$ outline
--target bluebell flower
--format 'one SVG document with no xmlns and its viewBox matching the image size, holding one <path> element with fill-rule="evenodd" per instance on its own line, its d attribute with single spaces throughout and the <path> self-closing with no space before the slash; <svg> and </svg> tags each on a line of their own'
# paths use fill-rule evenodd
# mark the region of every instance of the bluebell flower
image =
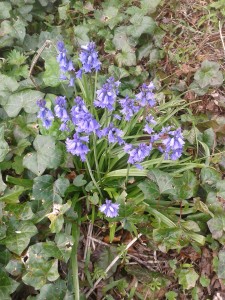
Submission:
<svg viewBox="0 0 225 300">
<path fill-rule="evenodd" d="M 124 140 L 122 139 L 123 133 L 123 131 L 115 127 L 113 123 L 109 123 L 111 124 L 107 127 L 101 130 L 100 136 L 107 136 L 108 138 L 109 143 L 118 143 L 120 145 L 124 144 Z"/>
<path fill-rule="evenodd" d="M 161 152 L 164 153 L 164 158 L 166 159 L 177 160 L 182 154 L 184 144 L 185 144 L 183 136 L 181 131 L 181 127 L 176 130 L 169 130 L 172 128 L 168 127 L 165 127 L 167 128 L 163 128 L 163 129 L 159 135 L 160 136 L 162 145 L 158 147 Z"/>
<path fill-rule="evenodd" d="M 94 102 L 94 105 L 97 107 L 106 108 L 110 111 L 113 111 L 114 109 L 114 105 L 119 91 L 118 90 L 120 83 L 119 81 L 114 81 L 116 80 L 112 77 L 110 77 L 100 90 L 97 90 L 96 95 L 97 93 L 97 98 Z"/>
<path fill-rule="evenodd" d="M 110 200 L 106 199 L 105 204 L 104 204 L 100 206 L 99 210 L 106 215 L 106 217 L 112 218 L 117 217 L 119 213 L 118 214 L 119 208 L 119 204 L 117 203 L 112 203 L 112 200 Z"/>
<path fill-rule="evenodd" d="M 55 101 L 55 105 L 54 109 L 55 113 L 56 116 L 61 119 L 62 122 L 68 122 L 66 121 L 70 120 L 69 116 L 66 109 L 67 107 L 67 102 L 65 97 L 59 96 L 58 96 Z"/>
<path fill-rule="evenodd" d="M 48 109 L 45 105 L 46 105 L 46 101 L 43 99 L 37 101 L 37 105 L 38 105 L 40 109 L 38 113 L 37 118 L 40 118 L 42 122 L 44 128 L 49 129 L 52 125 L 52 121 L 53 123 L 54 117 L 52 111 Z"/>
<path fill-rule="evenodd" d="M 92 70 L 96 70 L 96 71 L 100 70 L 101 64 L 101 63 L 98 58 L 98 53 L 96 50 L 96 46 L 94 42 L 91 42 L 86 45 L 87 46 L 82 46 L 81 49 L 82 50 L 79 56 L 79 58 L 82 64 L 82 71 L 85 71 L 83 72 L 88 73 L 92 71 Z"/>
<path fill-rule="evenodd" d="M 144 83 L 141 87 L 141 92 L 136 95 L 136 99 L 140 105 L 141 106 L 143 107 L 148 106 L 152 107 L 156 104 L 155 97 L 154 92 L 153 94 L 154 85 L 151 81 L 149 85 L 145 84 Z"/>
<path fill-rule="evenodd" d="M 68 152 L 74 155 L 79 156 L 82 161 L 86 161 L 86 156 L 87 154 L 90 150 L 86 144 L 89 140 L 90 139 L 86 136 L 82 136 L 82 137 L 77 133 L 76 132 L 73 136 L 73 139 L 66 138 L 66 144 L 67 152 Z"/>
<path fill-rule="evenodd" d="M 76 128 L 77 132 L 82 132 L 88 134 L 92 133 L 96 133 L 98 135 L 100 127 L 100 125 L 97 121 L 88 110 L 82 98 L 78 96 L 78 97 L 75 98 L 75 104 L 72 108 L 71 111 L 72 121 Z"/>
<path fill-rule="evenodd" d="M 60 75 L 60 79 L 65 80 L 69 79 L 70 83 L 68 84 L 71 86 L 73 86 L 75 78 L 75 70 L 74 66 L 72 62 L 67 56 L 67 50 L 66 50 L 63 42 L 61 41 L 60 40 L 57 44 L 57 48 L 59 52 L 58 57 L 57 55 L 57 60 L 59 64 L 61 72 L 62 72 Z M 66 73 L 70 72 L 69 77 L 68 77 Z"/>
<path fill-rule="evenodd" d="M 147 123 L 146 123 L 144 127 L 144 131 L 148 133 L 148 134 L 152 134 L 154 131 L 152 127 L 153 126 L 157 123 L 154 119 L 155 118 L 151 115 L 147 116 L 145 120 L 146 120 Z"/>
<path fill-rule="evenodd" d="M 59 129 L 62 131 L 69 131 L 69 127 L 68 127 L 67 123 L 70 119 L 66 107 L 67 109 L 67 102 L 65 98 L 66 97 L 58 96 L 55 101 L 55 105 L 54 110 L 56 116 L 60 119 L 62 123 Z"/>
<path fill-rule="evenodd" d="M 129 121 L 132 117 L 135 114 L 140 110 L 140 106 L 136 105 L 134 99 L 130 99 L 127 95 L 126 98 L 121 100 L 119 100 L 119 102 L 121 106 L 122 110 L 119 111 L 124 115 L 125 119 L 125 120 Z"/>
<path fill-rule="evenodd" d="M 143 161 L 144 159 L 150 155 L 150 152 L 152 148 L 152 145 L 147 145 L 144 143 L 142 143 L 135 147 L 133 145 L 127 144 L 124 147 L 124 151 L 129 154 L 129 156 L 128 163 L 133 164 L 139 163 Z"/>
</svg>

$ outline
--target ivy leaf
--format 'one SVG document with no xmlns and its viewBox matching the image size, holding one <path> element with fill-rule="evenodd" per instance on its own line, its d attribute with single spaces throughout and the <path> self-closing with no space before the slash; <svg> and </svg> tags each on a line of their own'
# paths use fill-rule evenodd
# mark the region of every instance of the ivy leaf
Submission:
<svg viewBox="0 0 225 300">
<path fill-rule="evenodd" d="M 77 176 L 76 177 L 73 181 L 73 183 L 76 187 L 80 187 L 83 186 L 88 182 L 82 178 L 84 178 L 84 176 L 85 175 L 81 174 Z"/>
<path fill-rule="evenodd" d="M 10 12 L 12 8 L 11 4 L 5 1 L 1 2 L 0 3 L 0 20 L 1 20 L 5 19 L 10 18 Z"/>
<path fill-rule="evenodd" d="M 9 225 L 7 230 L 7 234 L 5 239 L 1 241 L 1 243 L 3 242 L 10 251 L 16 253 L 17 255 L 21 255 L 21 254 L 26 248 L 29 245 L 30 239 L 33 236 L 37 233 L 37 229 L 33 224 L 32 222 L 28 221 L 17 221 Z"/>
<path fill-rule="evenodd" d="M 222 251 L 219 251 L 219 256 L 218 254 L 219 258 L 218 269 L 217 274 L 220 279 L 225 279 L 225 252 L 224 250 L 220 250 Z"/>
<path fill-rule="evenodd" d="M 196 193 L 198 188 L 198 181 L 194 173 L 188 170 L 189 171 L 184 172 L 182 177 L 180 178 L 174 179 L 174 180 L 176 187 L 175 192 L 176 190 L 176 198 L 180 199 L 181 200 L 189 199 L 194 196 L 195 196 Z"/>
<path fill-rule="evenodd" d="M 42 78 L 46 86 L 56 87 L 57 86 L 61 83 L 60 78 L 60 72 L 59 65 L 57 61 L 54 57 L 49 57 L 49 58 L 45 60 L 45 71 L 42 76 Z"/>
<path fill-rule="evenodd" d="M 0 299 L 8 300 L 12 299 L 10 295 L 11 294 L 15 291 L 19 284 L 19 283 L 9 277 L 8 276 L 1 268 L 0 271 Z"/>
<path fill-rule="evenodd" d="M 82 25 L 78 25 L 73 27 L 75 37 L 79 45 L 83 45 L 88 43 L 89 42 L 89 38 L 87 34 L 89 32 L 89 28 L 86 26 Z"/>
<path fill-rule="evenodd" d="M 13 204 L 8 204 L 5 206 L 5 210 L 7 211 L 18 220 L 27 220 L 32 219 L 34 215 L 31 208 L 29 203 L 27 201 L 26 203 L 22 203 L 18 204 L 19 203 Z"/>
<path fill-rule="evenodd" d="M 150 171 L 149 170 L 147 177 L 152 181 L 156 183 L 159 189 L 160 194 L 176 195 L 175 194 L 175 188 L 174 181 L 171 175 L 167 173 L 160 170 L 155 169 Z"/>
<path fill-rule="evenodd" d="M 53 207 L 53 212 L 47 214 L 47 216 L 51 222 L 50 226 L 49 227 L 52 233 L 58 233 L 60 232 L 62 228 L 64 223 L 64 219 L 63 214 L 70 209 L 71 205 L 71 201 L 68 201 L 66 204 L 62 205 L 58 204 L 54 204 Z"/>
<path fill-rule="evenodd" d="M 132 51 L 122 51 L 122 52 L 117 54 L 116 57 L 116 59 L 118 63 L 119 67 L 126 66 L 132 66 L 136 64 L 136 57 L 135 53 L 131 50 Z"/>
<path fill-rule="evenodd" d="M 66 190 L 70 184 L 68 179 L 64 178 L 58 178 L 54 183 L 53 178 L 51 175 L 42 175 L 44 176 L 37 177 L 34 179 L 33 190 L 33 197 L 37 200 L 53 201 L 55 203 L 59 203 L 63 202 L 61 197 L 63 197 Z"/>
<path fill-rule="evenodd" d="M 0 104 L 4 105 L 6 104 L 8 99 L 10 95 L 18 89 L 19 85 L 16 80 L 8 76 L 1 74 L 0 75 L 0 80 L 1 84 L 0 87 Z"/>
<path fill-rule="evenodd" d="M 223 76 L 222 72 L 218 69 L 220 69 L 220 64 L 215 62 L 211 62 L 211 61 L 206 60 L 204 61 L 203 61 L 199 70 L 195 73 L 194 78 L 195 80 L 202 89 L 203 89 L 209 86 L 217 87 L 221 85 L 223 82 Z"/>
<path fill-rule="evenodd" d="M 207 191 L 205 192 L 215 191 L 216 185 L 216 184 L 220 179 L 221 181 L 221 174 L 217 171 L 214 169 L 207 167 L 203 168 L 202 169 L 200 174 L 201 182 L 202 187 Z"/>
<path fill-rule="evenodd" d="M 24 187 L 18 186 L 14 186 L 14 187 L 10 189 L 11 188 L 7 188 L 5 191 L 3 196 L 1 198 L 0 196 L 0 201 L 4 201 L 6 203 L 18 203 L 19 201 L 19 197 L 22 193 L 22 192 L 26 190 Z"/>
<path fill-rule="evenodd" d="M 73 237 L 65 233 L 61 232 L 59 232 L 55 237 L 55 241 L 60 252 L 65 262 L 67 262 L 71 256 L 72 246 L 74 242 Z"/>
<path fill-rule="evenodd" d="M 160 4 L 161 0 L 141 0 L 141 8 L 148 13 L 151 14 L 155 12 L 158 5 Z"/>
<path fill-rule="evenodd" d="M 36 151 L 37 152 L 28 153 L 25 157 L 24 155 L 23 163 L 24 167 L 25 167 L 34 173 L 39 176 L 47 169 L 45 168 L 54 168 L 58 167 L 61 161 L 62 154 L 61 150 L 57 147 L 56 147 L 54 138 L 50 136 L 44 136 L 38 135 L 35 139 L 33 145 Z"/>
<path fill-rule="evenodd" d="M 57 280 L 59 276 L 58 269 L 58 260 L 56 259 L 50 259 L 52 256 L 52 251 L 46 251 L 43 246 L 43 243 L 37 243 L 37 244 L 30 246 L 27 253 L 28 258 L 26 262 L 25 263 L 25 267 L 27 272 L 23 277 L 22 279 L 25 284 L 33 286 L 35 289 L 39 289 L 43 287 L 47 282 L 48 281 L 55 281 Z"/>
<path fill-rule="evenodd" d="M 144 196 L 146 200 L 150 199 L 155 200 L 159 198 L 160 194 L 159 189 L 156 183 L 152 181 L 148 180 L 146 180 L 138 184 L 138 186 L 144 194 Z"/>
<path fill-rule="evenodd" d="M 6 104 L 3 105 L 4 108 L 9 117 L 15 117 L 18 115 L 22 108 L 28 113 L 35 113 L 38 111 L 38 107 L 36 103 L 37 101 L 38 100 L 42 98 L 44 94 L 38 91 L 30 90 L 24 90 L 26 91 L 21 91 L 10 95 L 8 100 Z"/>
<path fill-rule="evenodd" d="M 140 14 L 135 14 L 130 20 L 130 22 L 134 25 L 129 26 L 127 29 L 128 34 L 134 37 L 135 38 L 139 38 L 143 33 L 152 34 L 153 34 L 156 26 L 154 21 L 151 17 L 147 16 L 144 16 Z"/>
<path fill-rule="evenodd" d="M 191 268 L 189 269 L 181 269 L 178 275 L 179 280 L 179 284 L 181 284 L 183 288 L 184 289 L 188 289 L 188 290 L 194 287 L 195 287 L 196 283 L 197 279 L 198 281 L 199 276 L 195 271 L 195 270 Z"/>
<path fill-rule="evenodd" d="M 7 186 L 4 182 L 2 178 L 1 169 L 0 171 L 0 197 L 2 195 L 5 190 Z"/>
<path fill-rule="evenodd" d="M 207 222 L 207 224 L 211 233 L 212 233 L 212 237 L 215 239 L 219 239 L 224 238 L 225 226 L 225 217 L 223 215 L 219 215 L 211 219 Z"/>
<path fill-rule="evenodd" d="M 54 283 L 49 284 L 49 283 L 44 285 L 40 290 L 40 292 L 36 297 L 35 299 L 38 300 L 43 300 L 50 299 L 54 300 L 61 299 L 66 299 L 64 298 L 68 288 L 67 287 L 66 282 L 63 280 L 59 279 Z"/>
<path fill-rule="evenodd" d="M 4 126 L 0 127 L 0 161 L 1 163 L 4 159 L 6 155 L 9 151 L 9 147 L 7 142 L 5 141 L 4 136 L 4 127 L 2 127 Z"/>
</svg>

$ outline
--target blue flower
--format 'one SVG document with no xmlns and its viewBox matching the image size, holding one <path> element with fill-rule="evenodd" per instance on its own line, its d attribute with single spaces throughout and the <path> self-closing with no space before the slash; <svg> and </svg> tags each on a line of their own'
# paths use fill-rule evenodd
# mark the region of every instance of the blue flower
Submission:
<svg viewBox="0 0 225 300">
<path fill-rule="evenodd" d="M 81 47 L 82 50 L 79 56 L 79 58 L 82 64 L 82 70 L 86 73 L 88 73 L 92 71 L 93 69 L 97 71 L 100 70 L 101 63 L 98 58 L 98 52 L 94 49 L 96 49 L 96 46 L 94 42 L 91 42 L 86 45 Z M 82 74 L 78 74 L 79 76 Z"/>
<path fill-rule="evenodd" d="M 144 131 L 148 133 L 149 134 L 153 133 L 154 131 L 152 127 L 153 124 L 154 126 L 157 122 L 155 121 L 153 116 L 151 115 L 150 115 L 146 117 L 147 124 L 145 124 L 144 129 Z"/>
<path fill-rule="evenodd" d="M 172 128 L 168 127 L 165 127 L 167 128 L 163 128 L 163 129 L 159 135 L 160 136 L 162 145 L 157 148 L 160 150 L 163 154 L 164 152 L 164 158 L 167 159 L 176 160 L 182 155 L 183 147 L 185 143 L 183 139 L 184 139 L 180 128 L 174 131 L 170 130 Z"/>
<path fill-rule="evenodd" d="M 46 107 L 45 108 L 46 103 L 47 102 L 43 99 L 37 101 L 37 105 L 38 105 L 40 109 L 38 114 L 37 117 L 41 119 L 44 128 L 49 129 L 51 126 L 54 119 L 53 112 Z"/>
<path fill-rule="evenodd" d="M 77 132 L 83 132 L 87 134 L 94 133 L 98 134 L 99 133 L 100 125 L 94 118 L 90 112 L 88 110 L 82 98 L 78 96 L 78 97 L 75 98 L 75 104 L 72 108 L 71 111 L 72 121 L 73 123 L 76 127 Z"/>
<path fill-rule="evenodd" d="M 125 120 L 129 121 L 133 115 L 137 113 L 140 109 L 140 106 L 136 105 L 134 99 L 130 99 L 127 95 L 126 98 L 119 101 L 120 105 L 121 105 L 122 109 L 120 112 L 125 116 Z"/>
<path fill-rule="evenodd" d="M 106 199 L 105 204 L 101 205 L 99 209 L 100 211 L 106 215 L 106 217 L 112 218 L 117 217 L 119 213 L 118 214 L 119 208 L 119 204 L 115 203 L 112 203 L 112 200 L 110 200 Z"/>
<path fill-rule="evenodd" d="M 100 90 L 97 90 L 96 95 L 97 93 L 97 98 L 94 102 L 94 105 L 97 107 L 106 108 L 110 111 L 113 111 L 114 109 L 114 104 L 119 91 L 118 90 L 120 83 L 119 81 L 114 81 L 116 80 L 112 77 L 110 77 Z"/>
<path fill-rule="evenodd" d="M 127 144 L 124 147 L 124 151 L 129 154 L 129 156 L 128 163 L 133 164 L 139 163 L 143 161 L 144 159 L 150 155 L 150 152 L 152 148 L 152 147 L 151 143 L 149 146 L 143 143 L 142 143 L 135 147 L 133 145 Z"/>
<path fill-rule="evenodd" d="M 144 83 L 141 87 L 141 92 L 136 95 L 136 99 L 141 106 L 143 107 L 148 106 L 152 107 L 156 104 L 155 97 L 154 92 L 153 94 L 154 85 L 151 81 L 149 85 L 145 84 Z"/>
<path fill-rule="evenodd" d="M 115 127 L 114 127 L 113 123 L 109 123 L 111 124 L 107 127 L 101 130 L 100 134 L 101 138 L 103 136 L 107 136 L 108 138 L 109 143 L 118 143 L 120 145 L 124 144 L 124 140 L 121 138 L 123 135 L 123 131 Z"/>
<path fill-rule="evenodd" d="M 68 59 L 67 54 L 67 50 L 66 50 L 63 42 L 61 41 L 60 40 L 57 44 L 57 48 L 59 52 L 58 57 L 57 55 L 57 60 L 59 64 L 61 72 L 60 79 L 65 80 L 69 79 L 70 80 L 69 86 L 73 86 L 75 78 L 75 73 L 74 73 L 75 69 L 71 60 Z M 68 78 L 66 74 L 68 72 L 70 72 L 69 77 L 70 78 Z M 74 74 L 71 74 L 72 71 Z"/>
<path fill-rule="evenodd" d="M 56 116 L 61 119 L 62 122 L 68 122 L 66 121 L 70 120 L 69 116 L 66 109 L 67 105 L 67 103 L 65 97 L 60 96 L 58 97 L 57 97 L 55 101 L 55 105 L 54 109 L 55 113 Z"/>
<path fill-rule="evenodd" d="M 89 139 L 87 136 L 80 137 L 78 133 L 76 133 L 73 135 L 73 139 L 66 138 L 66 144 L 67 152 L 69 152 L 74 155 L 79 156 L 82 161 L 86 161 L 86 157 L 87 153 L 91 150 L 87 147 L 86 143 L 90 140 Z"/>
</svg>

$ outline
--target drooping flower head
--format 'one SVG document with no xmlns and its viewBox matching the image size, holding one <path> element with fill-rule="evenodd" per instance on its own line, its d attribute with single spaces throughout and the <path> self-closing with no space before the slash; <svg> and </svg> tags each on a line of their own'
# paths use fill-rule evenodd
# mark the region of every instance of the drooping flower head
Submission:
<svg viewBox="0 0 225 300">
<path fill-rule="evenodd" d="M 119 204 L 117 203 L 112 203 L 112 200 L 110 200 L 106 199 L 105 204 L 101 205 L 99 209 L 100 211 L 106 215 L 106 217 L 113 218 L 118 216 L 119 206 Z"/>
<path fill-rule="evenodd" d="M 79 60 L 81 61 L 82 65 L 82 70 L 86 73 L 88 73 L 92 71 L 93 70 L 97 71 L 100 70 L 101 64 L 101 63 L 98 58 L 98 53 L 96 50 L 96 46 L 94 42 L 91 42 L 86 45 L 81 47 L 81 52 L 79 56 Z"/>
<path fill-rule="evenodd" d="M 141 106 L 143 107 L 148 106 L 152 107 L 156 104 L 154 92 L 153 94 L 154 86 L 154 85 L 151 81 L 149 85 L 148 85 L 144 83 L 141 87 L 141 92 L 136 95 L 136 99 L 140 105 Z"/>
<path fill-rule="evenodd" d="M 107 136 L 108 138 L 109 143 L 118 143 L 120 145 L 124 144 L 124 140 L 122 139 L 123 133 L 123 131 L 115 127 L 113 123 L 109 123 L 111 124 L 107 127 L 101 130 L 101 134 L 100 132 L 101 137 L 103 136 Z"/>
<path fill-rule="evenodd" d="M 38 113 L 37 118 L 40 118 L 44 127 L 47 129 L 49 129 L 51 126 L 54 119 L 54 117 L 52 111 L 47 108 L 46 105 L 46 101 L 43 99 L 41 99 L 37 101 L 37 105 L 38 105 L 40 109 Z"/>
<path fill-rule="evenodd" d="M 135 114 L 140 110 L 140 106 L 136 105 L 134 99 L 130 99 L 127 95 L 126 98 L 121 100 L 119 100 L 119 102 L 121 106 L 122 110 L 119 111 L 124 115 L 125 119 L 125 120 L 129 121 L 132 117 Z"/>
<path fill-rule="evenodd" d="M 62 123 L 60 127 L 60 130 L 63 131 L 67 130 L 68 131 L 69 129 L 67 125 L 67 123 L 70 119 L 70 118 L 67 111 L 67 105 L 66 98 L 61 96 L 58 96 L 55 101 L 55 105 L 54 110 L 56 116 L 60 119 Z"/>
<path fill-rule="evenodd" d="M 76 132 L 73 136 L 73 139 L 66 138 L 66 144 L 67 152 L 69 152 L 74 155 L 79 156 L 82 161 L 86 161 L 86 156 L 87 154 L 90 150 L 86 144 L 89 140 L 90 139 L 86 136 L 82 136 L 82 137 L 77 133 Z"/>
<path fill-rule="evenodd" d="M 113 111 L 114 109 L 114 105 L 119 91 L 118 90 L 120 83 L 119 81 L 114 81 L 116 80 L 112 77 L 110 77 L 100 90 L 97 90 L 96 95 L 97 93 L 97 98 L 94 102 L 95 107 L 107 108 L 109 111 Z"/>
<path fill-rule="evenodd" d="M 82 98 L 78 96 L 74 99 L 75 104 L 72 108 L 71 111 L 72 121 L 76 128 L 76 131 L 81 133 L 82 132 L 87 134 L 94 133 L 98 134 L 99 133 L 100 125 L 97 121 L 88 110 Z"/>
<path fill-rule="evenodd" d="M 181 127 L 176 130 L 171 130 L 170 131 L 171 127 L 165 127 L 161 132 L 159 135 L 162 145 L 157 148 L 163 153 L 164 153 L 164 158 L 166 159 L 177 160 L 181 155 L 183 150 L 184 142 L 185 144 L 184 139 L 181 131 Z"/>
<path fill-rule="evenodd" d="M 154 119 L 155 118 L 151 115 L 150 115 L 145 118 L 146 122 L 145 126 L 144 127 L 144 131 L 148 133 L 148 134 L 152 134 L 154 131 L 152 127 L 157 123 Z"/>
<path fill-rule="evenodd" d="M 152 148 L 152 145 L 146 145 L 145 143 L 141 143 L 136 147 L 132 145 L 128 144 L 127 143 L 124 147 L 124 151 L 129 154 L 129 156 L 128 163 L 133 164 L 139 163 L 143 161 L 144 159 L 150 155 L 150 152 Z"/>
<path fill-rule="evenodd" d="M 65 80 L 69 79 L 70 81 L 70 86 L 73 86 L 75 78 L 75 74 L 73 73 L 71 73 L 71 71 L 75 72 L 75 69 L 72 62 L 67 56 L 67 50 L 66 50 L 63 42 L 61 41 L 60 40 L 57 44 L 57 48 L 59 52 L 58 57 L 57 55 L 57 60 L 59 64 L 61 72 L 60 79 Z M 70 72 L 69 77 L 68 76 L 67 72 Z"/>
</svg>

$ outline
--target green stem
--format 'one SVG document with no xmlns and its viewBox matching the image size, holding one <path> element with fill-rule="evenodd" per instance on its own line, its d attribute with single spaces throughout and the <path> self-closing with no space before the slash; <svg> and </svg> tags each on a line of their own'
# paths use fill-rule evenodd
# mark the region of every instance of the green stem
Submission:
<svg viewBox="0 0 225 300">
<path fill-rule="evenodd" d="M 80 204 L 77 203 L 73 205 L 74 209 L 77 208 L 78 217 L 76 221 L 72 224 L 72 235 L 74 239 L 74 242 L 71 253 L 71 261 L 72 273 L 72 277 L 74 293 L 74 300 L 80 300 L 79 282 L 78 265 L 77 254 L 79 241 L 80 233 L 79 226 L 80 228 L 80 220 L 81 216 L 80 209 Z M 78 195 L 74 198 L 74 202 L 76 202 Z"/>
<path fill-rule="evenodd" d="M 97 156 L 96 147 L 96 136 L 94 133 L 93 137 L 93 141 L 94 155 L 95 164 L 97 172 L 98 180 L 99 180 L 101 179 L 99 167 Z"/>
<path fill-rule="evenodd" d="M 90 166 L 88 159 L 86 159 L 86 163 L 88 168 L 89 174 L 95 186 L 102 198 L 103 198 L 103 196 L 99 187 L 93 175 L 93 173 Z"/>
</svg>

